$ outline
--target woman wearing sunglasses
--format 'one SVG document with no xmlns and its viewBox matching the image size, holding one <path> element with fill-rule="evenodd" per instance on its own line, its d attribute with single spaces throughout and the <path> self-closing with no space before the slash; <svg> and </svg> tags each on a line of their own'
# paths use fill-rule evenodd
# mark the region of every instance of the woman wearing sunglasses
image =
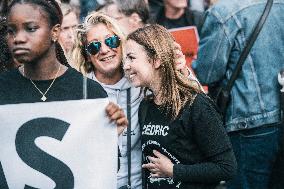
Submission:
<svg viewBox="0 0 284 189">
<path fill-rule="evenodd" d="M 82 25 L 80 25 L 77 31 L 77 36 L 75 42 L 75 48 L 72 53 L 73 61 L 76 65 L 81 65 L 80 70 L 88 76 L 88 77 L 97 81 L 102 85 L 108 94 L 110 100 L 120 105 L 124 112 L 127 113 L 127 99 L 130 103 L 128 109 L 131 114 L 128 118 L 131 122 L 131 162 L 130 160 L 131 166 L 131 188 L 140 189 L 142 185 L 141 176 L 141 156 L 140 133 L 138 122 L 138 108 L 141 101 L 140 93 L 140 89 L 132 87 L 129 82 L 124 76 L 122 66 L 122 43 L 125 38 L 123 34 L 120 30 L 115 20 L 101 13 L 93 12 L 86 17 Z M 118 188 L 126 188 L 128 181 L 128 169 L 127 146 L 127 129 L 123 133 L 119 138 L 119 146 L 121 154 L 120 161 L 120 168 L 118 174 Z M 127 94 L 129 91 L 129 97 Z"/>
<path fill-rule="evenodd" d="M 121 160 L 120 169 L 118 173 L 118 188 L 125 188 L 128 183 L 128 175 L 130 176 L 132 188 L 138 189 L 142 189 L 141 170 L 141 149 L 140 138 L 141 134 L 138 122 L 138 110 L 142 97 L 139 88 L 132 87 L 128 80 L 124 76 L 122 65 L 122 48 L 121 46 L 125 38 L 115 20 L 102 13 L 94 12 L 87 16 L 83 24 L 78 27 L 75 48 L 72 54 L 74 64 L 81 65 L 79 69 L 89 77 L 99 82 L 107 92 L 110 100 L 119 104 L 126 114 L 129 109 L 130 111 L 130 117 L 127 118 L 132 122 L 128 125 L 128 129 L 131 124 L 131 162 L 131 173 L 128 174 L 127 141 L 127 130 L 119 137 L 121 156 Z M 187 68 L 185 65 L 185 59 L 178 44 L 175 44 L 176 50 L 176 62 L 178 65 L 179 69 L 184 70 L 181 72 L 188 74 Z M 127 109 L 127 102 L 129 100 L 129 106 Z M 191 75 L 188 76 L 192 79 L 195 80 Z M 127 91 L 131 94 L 127 97 Z"/>
</svg>

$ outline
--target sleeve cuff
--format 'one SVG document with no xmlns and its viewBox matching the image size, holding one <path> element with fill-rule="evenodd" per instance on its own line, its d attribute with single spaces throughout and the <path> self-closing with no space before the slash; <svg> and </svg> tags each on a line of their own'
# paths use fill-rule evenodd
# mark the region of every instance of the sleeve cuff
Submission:
<svg viewBox="0 0 284 189">
<path fill-rule="evenodd" d="M 173 169 L 173 178 L 174 182 L 176 182 L 181 181 L 182 175 L 182 165 L 180 164 L 174 164 Z"/>
</svg>

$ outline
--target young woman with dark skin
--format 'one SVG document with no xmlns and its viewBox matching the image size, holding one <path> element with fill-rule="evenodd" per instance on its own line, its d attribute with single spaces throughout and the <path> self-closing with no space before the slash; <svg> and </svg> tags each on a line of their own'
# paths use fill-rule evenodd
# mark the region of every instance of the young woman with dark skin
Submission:
<svg viewBox="0 0 284 189">
<path fill-rule="evenodd" d="M 75 100 L 83 99 L 83 76 L 78 72 L 70 67 L 67 62 L 62 49 L 57 41 L 60 31 L 60 26 L 62 22 L 62 13 L 59 6 L 55 0 L 13 0 L 8 8 L 7 15 L 7 40 L 8 46 L 13 58 L 23 65 L 17 69 L 5 72 L 0 75 L 0 105 L 7 104 L 46 102 L 54 101 Z M 117 124 L 118 134 L 121 133 L 128 123 L 127 119 L 122 110 L 115 103 L 109 103 L 106 108 L 106 112 L 109 118 Z M 87 93 L 88 99 L 106 98 L 107 94 L 104 90 L 98 83 L 91 80 L 87 80 Z"/>
</svg>

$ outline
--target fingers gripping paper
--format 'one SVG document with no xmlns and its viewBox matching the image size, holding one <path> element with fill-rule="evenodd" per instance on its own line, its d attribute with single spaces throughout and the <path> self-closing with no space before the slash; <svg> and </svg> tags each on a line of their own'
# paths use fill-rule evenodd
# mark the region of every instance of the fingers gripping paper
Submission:
<svg viewBox="0 0 284 189">
<path fill-rule="evenodd" d="M 67 189 L 71 188 L 80 189 L 86 188 L 95 189 L 112 189 L 116 188 L 117 157 L 117 136 L 116 127 L 110 124 L 105 112 L 105 108 L 108 102 L 106 99 L 97 99 L 95 100 L 85 100 L 57 102 L 8 105 L 0 106 L 0 167 L 0 188 L 9 188 L 16 189 L 31 188 L 50 189 L 54 188 Z"/>
</svg>

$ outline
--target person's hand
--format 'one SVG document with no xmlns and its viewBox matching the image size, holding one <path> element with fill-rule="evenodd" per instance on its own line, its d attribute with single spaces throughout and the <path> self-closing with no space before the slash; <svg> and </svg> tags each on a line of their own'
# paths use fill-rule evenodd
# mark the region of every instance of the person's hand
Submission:
<svg viewBox="0 0 284 189">
<path fill-rule="evenodd" d="M 185 56 L 182 51 L 181 47 L 178 43 L 174 42 L 175 52 L 175 57 L 176 57 L 175 61 L 176 65 L 176 69 L 182 73 L 185 77 L 188 77 L 189 75 L 188 67 L 186 65 L 186 61 Z"/>
<path fill-rule="evenodd" d="M 110 102 L 107 106 L 106 108 L 106 112 L 110 120 L 115 122 L 117 126 L 117 131 L 119 136 L 127 126 L 128 125 L 128 121 L 126 116 L 125 115 L 123 111 L 118 105 L 113 103 L 114 102 Z"/>
<path fill-rule="evenodd" d="M 156 157 L 152 157 L 148 156 L 148 158 L 150 161 L 150 163 L 144 164 L 143 163 L 142 168 L 146 168 L 147 169 L 151 172 L 151 176 L 154 177 L 173 177 L 173 167 L 174 165 L 169 158 L 166 157 L 166 156 L 155 150 L 153 150 L 153 152 Z"/>
</svg>

